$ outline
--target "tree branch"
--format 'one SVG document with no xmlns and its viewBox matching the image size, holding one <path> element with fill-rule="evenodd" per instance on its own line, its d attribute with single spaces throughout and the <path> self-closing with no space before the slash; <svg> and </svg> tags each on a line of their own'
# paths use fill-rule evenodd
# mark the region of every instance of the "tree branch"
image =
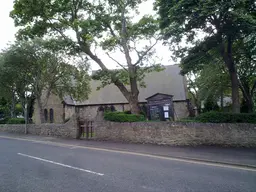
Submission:
<svg viewBox="0 0 256 192">
<path fill-rule="evenodd" d="M 136 63 L 134 63 L 135 66 L 139 64 L 140 62 L 141 64 L 141 62 L 146 55 L 150 52 L 157 43 L 158 42 L 158 38 L 155 43 L 148 48 L 147 50 L 142 53 L 142 55 L 140 55 L 140 54 L 136 49 L 135 47 L 135 51 L 136 51 L 139 58 Z"/>
<path fill-rule="evenodd" d="M 109 23 L 105 23 L 107 27 L 110 31 L 110 33 L 111 33 L 113 37 L 117 38 L 117 36 Z"/>
<path fill-rule="evenodd" d="M 54 25 L 50 19 L 46 19 L 52 24 L 53 29 L 59 33 L 64 39 L 69 39 L 61 30 L 56 27 L 54 27 Z"/>
<path fill-rule="evenodd" d="M 110 57 L 109 53 L 106 53 L 110 59 L 111 59 L 115 62 L 121 67 L 128 72 L 128 70 L 119 62 L 111 56 Z"/>
</svg>

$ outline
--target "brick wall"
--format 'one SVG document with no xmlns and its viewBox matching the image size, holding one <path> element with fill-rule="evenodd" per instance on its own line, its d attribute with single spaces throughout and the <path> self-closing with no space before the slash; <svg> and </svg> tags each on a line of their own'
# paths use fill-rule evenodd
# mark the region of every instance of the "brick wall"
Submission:
<svg viewBox="0 0 256 192">
<path fill-rule="evenodd" d="M 31 124 L 27 125 L 27 130 L 28 134 L 36 135 L 49 136 L 57 137 L 70 138 L 77 138 L 78 130 L 77 122 L 75 116 L 73 116 L 67 123 L 63 124 L 40 124 L 42 125 L 35 124 Z M 25 125 L 0 125 L 0 132 L 6 132 L 11 133 L 24 134 L 25 132 Z"/>
<path fill-rule="evenodd" d="M 95 124 L 95 134 L 97 139 L 116 141 L 120 141 L 140 143 L 165 144 L 172 145 L 216 145 L 233 146 L 256 147 L 256 125 L 250 124 L 213 124 L 195 123 L 161 122 L 147 122 L 125 123 L 119 123 L 102 121 Z"/>
</svg>

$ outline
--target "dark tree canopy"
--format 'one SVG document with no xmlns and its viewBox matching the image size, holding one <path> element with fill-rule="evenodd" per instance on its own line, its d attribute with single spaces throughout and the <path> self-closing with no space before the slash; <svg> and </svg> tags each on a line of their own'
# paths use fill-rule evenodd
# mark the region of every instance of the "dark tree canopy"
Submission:
<svg viewBox="0 0 256 192">
<path fill-rule="evenodd" d="M 232 87 L 233 112 L 240 112 L 239 83 L 237 72 L 237 64 L 234 57 L 234 46 L 238 40 L 249 38 L 256 29 L 256 5 L 254 0 L 174 0 L 158 0 L 155 4 L 160 16 L 160 27 L 165 39 L 172 43 L 179 43 L 185 40 L 188 43 L 192 44 L 192 47 L 183 49 L 178 49 L 177 55 L 183 58 L 182 62 L 185 72 L 201 67 L 204 63 L 209 61 L 209 57 L 214 53 L 221 56 L 223 61 L 225 64 L 229 73 Z M 198 38 L 199 34 L 203 35 L 203 38 Z"/>
</svg>

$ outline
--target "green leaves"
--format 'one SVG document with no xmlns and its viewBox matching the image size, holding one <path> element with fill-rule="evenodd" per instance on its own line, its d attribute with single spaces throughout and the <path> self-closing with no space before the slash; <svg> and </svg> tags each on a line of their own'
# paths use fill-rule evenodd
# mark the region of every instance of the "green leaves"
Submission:
<svg viewBox="0 0 256 192">
<path fill-rule="evenodd" d="M 14 9 L 11 13 L 11 17 L 15 20 L 15 24 L 21 28 L 18 34 L 19 38 L 52 37 L 63 40 L 63 53 L 71 48 L 70 54 L 78 54 L 82 52 L 99 65 L 103 72 L 98 75 L 98 79 L 102 81 L 102 87 L 110 83 L 114 83 L 128 100 L 136 101 L 138 98 L 129 99 L 134 95 L 138 95 L 137 83 L 143 75 L 138 75 L 135 69 L 138 66 L 150 66 L 149 62 L 146 64 L 143 63 L 151 59 L 153 54 L 153 48 L 156 43 L 152 43 L 152 39 L 159 39 L 158 34 L 158 21 L 152 16 L 144 15 L 137 23 L 134 19 L 135 15 L 139 12 L 138 7 L 144 0 L 101 0 L 97 1 L 83 0 L 15 0 L 14 5 Z M 110 51 L 119 51 L 127 61 L 120 65 L 116 59 L 112 57 L 113 61 L 119 64 L 124 70 L 120 71 L 110 71 L 104 62 L 95 53 L 91 48 L 95 48 L 101 51 L 104 50 L 108 51 L 107 54 L 111 54 Z M 132 81 L 130 90 L 124 87 Z M 137 61 L 130 56 L 137 55 Z M 54 44 L 55 49 L 61 47 Z M 136 46 L 142 44 L 144 46 Z"/>
<path fill-rule="evenodd" d="M 35 95 L 38 100 L 43 96 L 43 92 L 49 93 L 53 92 L 57 94 L 62 98 L 64 96 L 69 95 L 78 100 L 87 98 L 90 91 L 89 83 L 90 79 L 88 74 L 86 65 L 78 67 L 68 64 L 63 53 L 59 51 L 60 47 L 56 45 L 56 41 L 48 40 L 36 39 L 32 41 L 19 41 L 7 49 L 3 54 L 3 62 L 4 70 L 1 70 L 0 77 L 1 82 L 5 82 L 6 85 L 9 85 L 9 89 L 13 88 L 20 99 L 21 98 L 25 98 L 25 93 L 28 92 L 33 95 Z M 4 81 L 3 77 L 10 77 Z"/>
<path fill-rule="evenodd" d="M 163 35 L 168 42 L 180 45 L 181 42 L 189 43 L 190 47 L 186 45 L 187 49 L 182 49 L 174 47 L 175 54 L 182 57 L 182 61 L 183 73 L 187 73 L 191 71 L 200 71 L 207 64 L 214 65 L 213 59 L 222 57 L 222 60 L 225 64 L 231 78 L 233 111 L 238 112 L 240 111 L 239 94 L 239 81 L 236 69 L 239 63 L 235 62 L 234 46 L 239 40 L 243 41 L 252 35 L 256 29 L 256 19 L 255 15 L 256 9 L 255 2 L 248 0 L 200 0 L 196 1 L 192 0 L 158 0 L 155 5 L 156 10 L 157 9 L 160 16 L 160 26 Z"/>
<path fill-rule="evenodd" d="M 158 0 L 156 4 L 156 8 L 157 8 L 161 18 L 160 21 L 160 27 L 162 28 L 164 35 L 168 38 L 173 38 L 180 41 L 181 39 L 181 35 L 186 35 L 188 36 L 192 34 L 194 29 L 203 31 L 208 35 L 213 35 L 217 33 L 229 36 L 235 37 L 250 33 L 252 31 L 256 30 L 256 22 L 255 15 L 253 14 L 256 10 L 255 5 L 253 1 L 243 0 L 230 1 L 212 0 L 201 0 L 197 1 L 189 0 L 182 0 L 178 1 L 174 0 Z"/>
</svg>

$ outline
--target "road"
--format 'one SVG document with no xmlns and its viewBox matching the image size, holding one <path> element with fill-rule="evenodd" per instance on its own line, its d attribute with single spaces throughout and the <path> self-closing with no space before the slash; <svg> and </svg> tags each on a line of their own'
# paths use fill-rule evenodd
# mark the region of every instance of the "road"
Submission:
<svg viewBox="0 0 256 192">
<path fill-rule="evenodd" d="M 187 192 L 255 192 L 256 188 L 256 169 L 214 164 L 209 164 L 202 162 L 183 161 L 183 160 L 146 155 L 128 152 L 114 152 L 110 150 L 98 150 L 91 148 L 83 148 L 72 146 L 59 145 L 43 143 L 37 143 L 26 140 L 18 140 L 14 139 L 0 138 L 0 192 L 102 192 Z"/>
</svg>

